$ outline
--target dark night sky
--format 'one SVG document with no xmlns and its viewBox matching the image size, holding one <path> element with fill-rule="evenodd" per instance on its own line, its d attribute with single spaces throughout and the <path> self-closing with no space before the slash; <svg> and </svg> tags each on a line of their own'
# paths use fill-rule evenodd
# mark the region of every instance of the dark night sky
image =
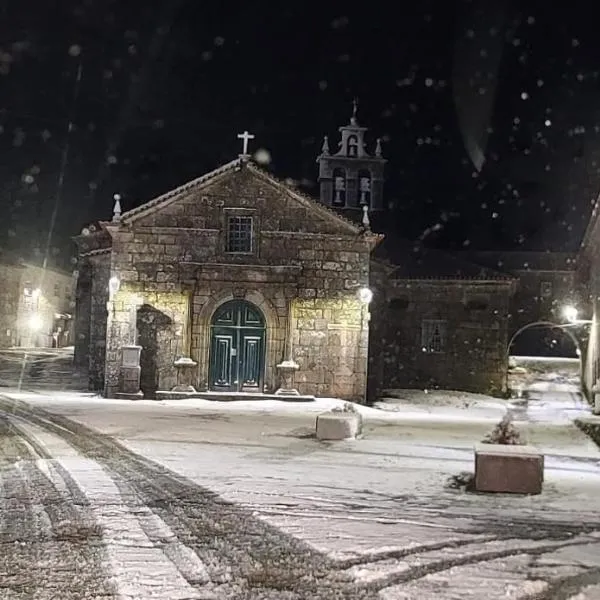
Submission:
<svg viewBox="0 0 600 600">
<path fill-rule="evenodd" d="M 24 256 L 44 252 L 53 212 L 57 207 L 51 253 L 68 248 L 68 240 L 88 221 L 111 216 L 113 194 L 121 193 L 125 210 L 236 157 L 240 150 L 236 134 L 246 129 L 256 134 L 255 148 L 267 148 L 273 160 L 269 166 L 279 177 L 290 177 L 310 190 L 316 180 L 316 159 L 324 133 L 331 136 L 349 119 L 353 95 L 360 98 L 359 120 L 370 127 L 372 136 L 382 136 L 388 164 L 387 200 L 393 206 L 390 221 L 397 234 L 442 247 L 576 250 L 591 203 L 600 190 L 600 48 L 592 10 L 576 2 L 555 4 L 501 0 L 426 0 L 407 7 L 392 2 L 203 2 L 198 0 L 142 1 L 61 1 L 4 0 L 0 7 L 0 200 L 4 217 L 0 223 L 0 246 L 17 249 Z M 477 139 L 486 161 L 476 169 L 465 146 L 465 139 Z M 76 80 L 79 66 L 82 77 L 77 89 Z"/>
</svg>

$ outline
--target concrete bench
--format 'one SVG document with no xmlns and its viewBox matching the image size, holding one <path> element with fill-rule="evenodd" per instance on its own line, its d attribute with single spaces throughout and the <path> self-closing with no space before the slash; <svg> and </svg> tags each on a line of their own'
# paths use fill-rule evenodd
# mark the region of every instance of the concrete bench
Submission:
<svg viewBox="0 0 600 600">
<path fill-rule="evenodd" d="M 482 444 L 475 446 L 475 490 L 482 492 L 513 493 L 524 494 L 539 494 L 542 490 L 544 466 L 544 456 L 539 450 L 531 446 L 521 445 Z"/>
<path fill-rule="evenodd" d="M 319 413 L 316 420 L 316 438 L 322 440 L 337 440 L 352 439 L 356 437 L 360 432 L 362 420 L 360 414 L 352 412 L 332 412 Z"/>
</svg>

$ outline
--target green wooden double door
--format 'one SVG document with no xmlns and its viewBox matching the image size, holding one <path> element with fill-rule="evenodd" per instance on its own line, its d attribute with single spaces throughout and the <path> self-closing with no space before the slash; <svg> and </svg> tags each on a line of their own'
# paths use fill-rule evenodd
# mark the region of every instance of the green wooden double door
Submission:
<svg viewBox="0 0 600 600">
<path fill-rule="evenodd" d="M 213 317 L 211 325 L 210 367 L 209 384 L 211 390 L 235 392 L 240 391 L 262 392 L 264 385 L 265 342 L 265 322 L 263 316 L 257 307 L 243 300 L 232 300 L 219 307 Z"/>
</svg>

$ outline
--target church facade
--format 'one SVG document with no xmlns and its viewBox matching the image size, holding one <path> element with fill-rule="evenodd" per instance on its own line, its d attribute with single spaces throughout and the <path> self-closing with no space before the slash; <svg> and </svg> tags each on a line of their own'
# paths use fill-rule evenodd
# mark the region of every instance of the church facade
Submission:
<svg viewBox="0 0 600 600">
<path fill-rule="evenodd" d="M 117 202 L 112 222 L 98 222 L 75 238 L 80 254 L 75 362 L 89 369 L 91 386 L 103 390 L 107 397 L 116 397 L 122 391 L 125 350 L 140 345 L 140 389 L 147 398 L 179 387 L 180 364 L 188 364 L 191 377 L 188 390 L 230 393 L 272 393 L 290 388 L 290 370 L 293 374 L 293 388 L 306 395 L 330 396 L 365 402 L 368 356 L 368 295 L 370 254 L 382 237 L 370 232 L 367 215 L 357 223 L 280 182 L 256 166 L 245 152 L 237 159 L 201 177 L 123 214 Z"/>
</svg>

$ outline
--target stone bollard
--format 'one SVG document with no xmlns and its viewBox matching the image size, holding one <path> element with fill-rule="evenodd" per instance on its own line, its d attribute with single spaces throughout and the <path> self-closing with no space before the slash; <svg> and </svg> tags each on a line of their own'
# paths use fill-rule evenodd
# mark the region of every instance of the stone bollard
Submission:
<svg viewBox="0 0 600 600">
<path fill-rule="evenodd" d="M 360 433 L 362 426 L 362 418 L 359 413 L 349 410 L 336 410 L 328 412 L 322 413 L 317 416 L 316 423 L 316 439 L 333 441 L 337 440 L 354 439 Z"/>
</svg>

